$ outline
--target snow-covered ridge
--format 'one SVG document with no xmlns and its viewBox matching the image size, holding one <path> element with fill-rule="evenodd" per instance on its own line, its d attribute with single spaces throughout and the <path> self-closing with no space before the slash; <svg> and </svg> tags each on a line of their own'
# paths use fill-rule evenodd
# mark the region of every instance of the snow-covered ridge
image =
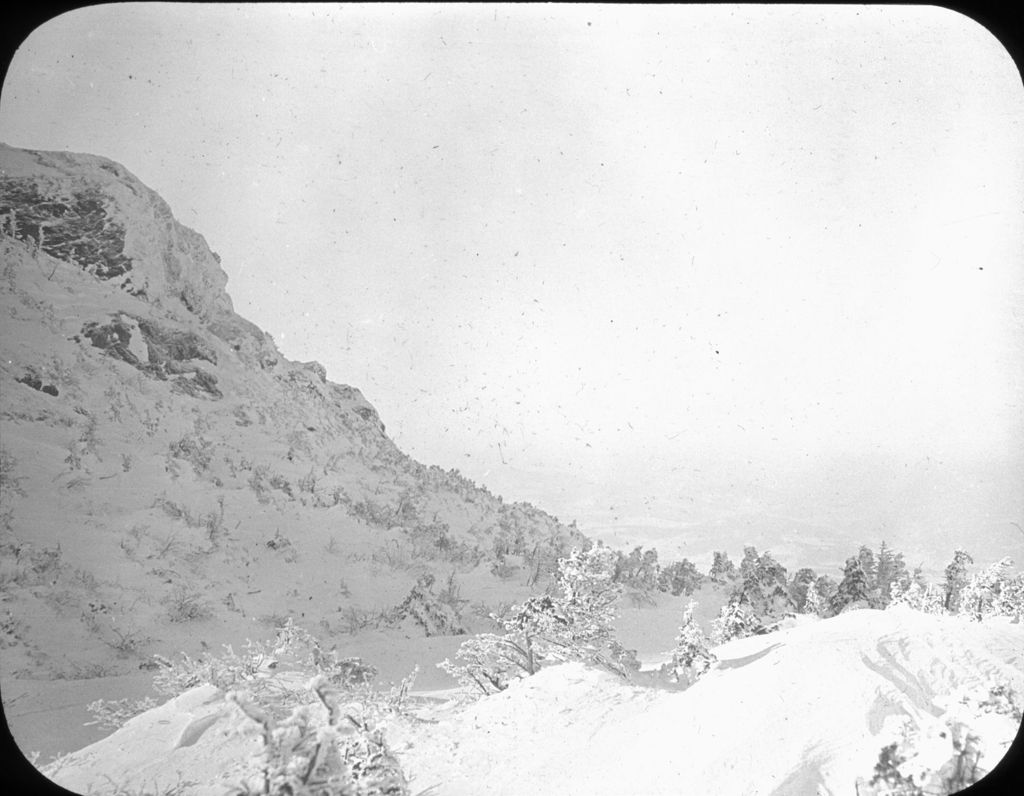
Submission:
<svg viewBox="0 0 1024 796">
<path fill-rule="evenodd" d="M 859 610 L 766 635 L 734 640 L 717 648 L 718 664 L 685 692 L 671 692 L 627 684 L 610 674 L 576 663 L 552 667 L 468 706 L 442 705 L 419 715 L 433 718 L 432 724 L 396 719 L 387 728 L 388 741 L 412 778 L 412 792 L 435 786 L 437 796 L 548 794 L 622 795 L 855 794 L 871 775 L 881 748 L 900 738 L 903 724 L 929 738 L 919 763 L 936 768 L 952 754 L 951 738 L 940 737 L 944 719 L 959 716 L 981 735 L 983 767 L 991 768 L 1003 757 L 1016 730 L 1014 720 L 978 709 L 993 681 L 1024 690 L 1024 627 L 996 619 L 974 624 L 962 618 L 897 610 Z M 112 780 L 126 788 L 196 779 L 182 794 L 215 794 L 254 768 L 258 746 L 251 723 L 230 709 L 217 690 L 207 685 L 134 719 L 110 738 L 62 759 L 46 769 L 58 783 L 82 792 Z"/>
</svg>

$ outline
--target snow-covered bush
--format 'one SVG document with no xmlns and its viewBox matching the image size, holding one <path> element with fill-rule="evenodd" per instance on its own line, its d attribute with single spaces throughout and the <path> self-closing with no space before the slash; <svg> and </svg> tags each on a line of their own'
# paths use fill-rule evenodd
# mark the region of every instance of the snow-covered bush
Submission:
<svg viewBox="0 0 1024 796">
<path fill-rule="evenodd" d="M 239 706 L 244 714 L 262 726 L 263 758 L 259 784 L 255 787 L 247 782 L 234 792 L 237 796 L 255 794 L 266 796 L 405 796 L 409 793 L 408 782 L 397 760 L 390 750 L 379 727 L 374 727 L 375 717 L 365 715 L 365 708 L 357 703 L 346 703 L 323 675 L 316 675 L 307 686 L 319 701 L 319 705 L 307 703 L 294 707 L 288 716 L 279 720 L 243 692 L 230 692 L 227 698 Z"/>
<path fill-rule="evenodd" d="M 1019 723 L 1024 719 L 1024 699 L 1009 683 L 1000 683 L 989 688 L 989 693 L 986 699 L 977 702 L 977 707 L 981 712 L 1007 716 L 1012 720 Z"/>
<path fill-rule="evenodd" d="M 613 635 L 612 624 L 616 616 L 617 605 L 622 593 L 622 587 L 613 582 L 614 554 L 611 549 L 602 545 L 596 545 L 588 550 L 573 549 L 568 557 L 559 560 L 555 583 L 556 587 L 555 603 L 558 607 L 562 616 L 562 621 L 558 623 L 564 630 L 565 640 L 571 644 L 596 650 L 610 641 Z"/>
<path fill-rule="evenodd" d="M 982 779 L 993 765 L 1001 759 L 1015 736 L 1021 717 L 1021 709 L 1016 691 L 1009 685 L 1001 683 L 990 687 L 988 696 L 984 701 L 965 693 L 937 702 L 947 702 L 947 711 L 940 717 L 924 716 L 920 726 L 914 727 L 908 720 L 903 726 L 900 739 L 882 748 L 869 785 L 876 788 L 858 790 L 865 795 L 930 796 L 934 794 L 954 794 Z"/>
<path fill-rule="evenodd" d="M 248 641 L 240 654 L 226 644 L 223 655 L 196 660 L 184 654 L 176 661 L 158 657 L 161 668 L 153 680 L 157 691 L 172 697 L 207 682 L 228 692 L 228 699 L 262 727 L 263 757 L 259 783 L 242 783 L 234 794 L 313 796 L 406 796 L 409 792 L 407 781 L 386 743 L 379 726 L 387 716 L 402 712 L 417 671 L 388 691 L 377 690 L 373 684 L 377 671 L 357 658 L 341 658 L 322 649 L 318 639 L 289 620 L 270 644 Z M 149 700 L 97 702 L 87 706 L 97 718 L 95 722 L 113 728 L 156 704 Z M 297 687 L 295 675 L 310 677 L 305 688 Z M 291 672 L 291 679 L 277 676 Z"/>
<path fill-rule="evenodd" d="M 1024 573 L 1019 573 L 1011 579 L 1002 582 L 999 593 L 994 600 L 995 615 L 1009 617 L 1016 623 L 1024 622 Z"/>
<path fill-rule="evenodd" d="M 158 655 L 152 656 L 159 667 L 153 679 L 154 690 L 165 696 L 173 698 L 198 685 L 211 684 L 223 690 L 245 690 L 253 700 L 267 705 L 280 715 L 294 705 L 310 699 L 310 695 L 281 683 L 272 676 L 275 672 L 288 670 L 312 673 L 325 677 L 328 683 L 350 692 L 371 694 L 372 683 L 377 674 L 376 669 L 357 658 L 340 658 L 334 653 L 325 653 L 316 638 L 289 619 L 270 644 L 248 640 L 239 654 L 229 645 L 225 645 L 223 654 L 195 659 L 183 652 L 175 661 Z M 96 700 L 86 706 L 95 719 L 87 724 L 96 724 L 109 729 L 116 729 L 135 716 L 155 706 L 157 702 L 148 697 L 139 700 Z"/>
<path fill-rule="evenodd" d="M 86 710 L 94 717 L 92 721 L 86 722 L 84 726 L 99 725 L 102 729 L 116 730 L 122 726 L 128 721 L 138 715 L 157 706 L 157 702 L 149 696 L 142 699 L 96 700 L 86 705 Z"/>
<path fill-rule="evenodd" d="M 180 583 L 172 591 L 167 600 L 167 615 L 170 621 L 180 623 L 209 618 L 213 613 L 211 606 L 204 600 L 198 592 Z"/>
<path fill-rule="evenodd" d="M 1012 560 L 1005 558 L 971 575 L 967 575 L 966 566 L 972 559 L 962 550 L 958 550 L 953 561 L 946 569 L 946 583 L 942 586 L 928 584 L 918 575 L 911 581 L 904 582 L 896 581 L 891 585 L 891 598 L 887 607 L 905 606 L 922 612 L 936 614 L 951 613 L 979 621 L 998 616 L 1008 617 L 1015 622 L 1021 622 L 1024 617 L 1024 573 L 1011 574 Z"/>
<path fill-rule="evenodd" d="M 710 648 L 709 640 L 692 616 L 696 603 L 691 600 L 684 612 L 670 663 L 666 664 L 663 669 L 671 682 L 689 684 L 694 683 L 709 670 L 717 658 Z"/>
<path fill-rule="evenodd" d="M 879 787 L 871 791 L 859 791 L 874 796 L 936 796 L 957 793 L 980 780 L 986 772 L 979 764 L 981 756 L 980 739 L 961 722 L 938 723 L 924 732 L 907 732 L 902 742 L 894 742 L 881 750 L 870 785 Z"/>
<path fill-rule="evenodd" d="M 461 644 L 455 655 L 455 663 L 447 658 L 437 666 L 459 681 L 461 685 L 473 689 L 478 689 L 485 695 L 504 690 L 513 680 L 536 673 L 541 667 L 528 637 L 518 637 L 514 634 L 497 635 L 488 633 L 475 635 Z"/>
<path fill-rule="evenodd" d="M 505 632 L 501 634 L 482 634 L 465 641 L 456 653 L 454 662 L 448 659 L 437 665 L 464 685 L 488 694 L 504 690 L 513 679 L 534 674 L 543 666 L 566 661 L 579 661 L 599 665 L 624 677 L 636 667 L 635 658 L 614 641 L 612 625 L 623 586 L 614 582 L 616 554 L 608 547 L 597 545 L 587 550 L 574 549 L 566 558 L 559 559 L 553 594 L 535 596 L 513 607 L 502 617 L 493 617 Z"/>
<path fill-rule="evenodd" d="M 393 621 L 399 621 L 408 618 L 423 630 L 426 636 L 451 635 L 464 635 L 466 631 L 461 621 L 460 608 L 467 601 L 460 599 L 453 572 L 444 590 L 439 594 L 434 593 L 435 576 L 430 573 L 421 575 L 405 600 L 393 610 Z"/>
<path fill-rule="evenodd" d="M 334 683 L 350 687 L 368 684 L 376 675 L 376 670 L 356 658 L 338 658 L 336 653 L 325 654 L 316 638 L 289 619 L 278 631 L 273 642 L 269 644 L 247 639 L 241 654 L 235 652 L 231 645 L 225 645 L 222 655 L 195 659 L 183 653 L 176 662 L 159 656 L 154 656 L 161 667 L 154 677 L 154 687 L 158 692 L 171 696 L 175 696 L 197 685 L 208 683 L 226 690 L 246 684 L 250 687 L 258 687 L 274 670 L 290 667 L 302 671 L 313 671 L 324 674 Z"/>
<path fill-rule="evenodd" d="M 718 617 L 711 621 L 710 640 L 713 646 L 717 646 L 735 638 L 743 638 L 751 635 L 762 625 L 748 607 L 736 602 L 730 602 L 723 606 Z"/>
<path fill-rule="evenodd" d="M 1008 616 L 1019 622 L 1024 610 L 1024 576 L 1019 575 L 1015 577 L 1010 574 L 1012 559 L 1004 558 L 999 561 L 974 574 L 962 585 L 959 595 L 958 612 L 979 621 L 994 616 Z"/>
<path fill-rule="evenodd" d="M 891 598 L 887 608 L 907 607 L 920 612 L 932 614 L 944 614 L 944 595 L 942 589 L 930 584 L 924 585 L 915 580 L 905 589 L 901 583 L 893 583 L 891 590 Z"/>
</svg>

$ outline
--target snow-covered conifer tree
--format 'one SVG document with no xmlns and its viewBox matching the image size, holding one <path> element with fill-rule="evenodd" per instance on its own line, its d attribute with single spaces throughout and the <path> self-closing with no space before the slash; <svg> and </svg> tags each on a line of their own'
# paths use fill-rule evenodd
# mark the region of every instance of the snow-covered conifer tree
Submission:
<svg viewBox="0 0 1024 796">
<path fill-rule="evenodd" d="M 846 607 L 862 601 L 867 603 L 869 595 L 869 585 L 867 577 L 862 567 L 861 561 L 856 556 L 847 559 L 844 571 L 844 576 L 835 593 L 828 602 L 831 615 L 836 615 L 842 612 Z"/>
<path fill-rule="evenodd" d="M 795 607 L 788 586 L 786 569 L 767 552 L 758 556 L 756 549 L 752 547 L 746 547 L 743 561 L 740 569 L 741 579 L 730 595 L 730 602 L 736 602 L 747 606 L 752 614 L 760 619 L 770 618 L 775 620 Z"/>
<path fill-rule="evenodd" d="M 740 577 L 745 579 L 752 577 L 759 564 L 760 557 L 755 546 L 744 546 L 744 554 L 740 564 L 739 571 Z"/>
<path fill-rule="evenodd" d="M 803 611 L 807 599 L 808 591 L 813 589 L 817 576 L 813 569 L 805 567 L 797 571 L 789 585 L 789 591 L 791 599 L 797 610 Z"/>
<path fill-rule="evenodd" d="M 723 584 L 737 576 L 736 567 L 730 559 L 725 551 L 715 551 L 712 565 L 709 571 L 709 579 L 717 583 Z"/>
<path fill-rule="evenodd" d="M 967 565 L 974 563 L 972 557 L 964 550 L 959 548 L 954 551 L 954 558 L 947 566 L 945 570 L 945 584 L 944 607 L 948 612 L 955 613 L 959 611 L 961 593 L 967 582 Z"/>
<path fill-rule="evenodd" d="M 825 607 L 825 603 L 818 591 L 813 581 L 806 589 L 806 596 L 802 608 L 802 613 L 809 614 L 821 615 Z"/>
<path fill-rule="evenodd" d="M 865 576 L 867 587 L 869 592 L 877 587 L 877 563 L 873 553 L 867 546 L 863 545 L 859 549 L 857 557 Z"/>
<path fill-rule="evenodd" d="M 876 561 L 876 584 L 878 591 L 877 604 L 871 607 L 885 608 L 891 599 L 891 590 L 893 582 L 897 579 L 895 558 L 891 550 L 883 539 L 880 545 Z"/>
<path fill-rule="evenodd" d="M 876 579 L 878 591 L 878 598 L 876 607 L 883 608 L 888 606 L 892 598 L 893 585 L 899 583 L 902 590 L 906 590 L 910 584 L 910 577 L 902 553 L 892 551 L 883 539 L 878 552 L 876 570 Z"/>
<path fill-rule="evenodd" d="M 821 574 L 813 585 L 819 595 L 826 604 L 836 592 L 838 584 L 834 578 L 826 574 Z"/>
<path fill-rule="evenodd" d="M 703 577 L 692 562 L 684 557 L 681 561 L 672 563 L 660 569 L 658 588 L 663 591 L 667 591 L 677 596 L 683 593 L 690 594 L 701 585 Z"/>
<path fill-rule="evenodd" d="M 693 683 L 706 673 L 717 659 L 711 650 L 708 638 L 693 618 L 693 610 L 696 604 L 691 600 L 684 612 L 672 657 L 669 674 L 673 682 L 684 682 Z"/>
</svg>

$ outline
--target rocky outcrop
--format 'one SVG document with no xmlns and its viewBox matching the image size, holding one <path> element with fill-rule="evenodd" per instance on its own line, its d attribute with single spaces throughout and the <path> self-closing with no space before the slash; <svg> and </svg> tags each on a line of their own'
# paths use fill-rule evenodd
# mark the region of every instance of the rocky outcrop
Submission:
<svg viewBox="0 0 1024 796">
<path fill-rule="evenodd" d="M 28 177 L 16 178 L 0 178 L 0 216 L 4 217 L 8 233 L 16 239 L 31 241 L 50 256 L 76 265 L 103 280 L 125 277 L 121 283 L 129 290 L 132 283 L 128 273 L 132 270 L 133 260 L 124 253 L 125 227 L 110 216 L 108 200 L 95 188 L 89 187 L 68 191 L 51 190 Z"/>
<path fill-rule="evenodd" d="M 0 144 L 0 216 L 5 234 L 30 243 L 39 250 L 173 313 L 179 308 L 209 324 L 213 333 L 229 342 L 240 342 L 239 337 L 251 337 L 250 346 L 272 359 L 279 357 L 265 334 L 235 314 L 226 289 L 227 277 L 202 235 L 176 221 L 165 201 L 119 164 L 93 155 L 21 150 Z"/>
<path fill-rule="evenodd" d="M 220 398 L 224 395 L 217 387 L 218 378 L 195 364 L 195 359 L 217 365 L 217 354 L 197 333 L 170 328 L 154 321 L 123 314 L 115 314 L 108 323 L 87 322 L 83 327 L 81 334 L 109 355 L 131 365 L 152 378 L 163 380 L 176 376 L 174 383 L 177 390 L 187 395 Z"/>
</svg>

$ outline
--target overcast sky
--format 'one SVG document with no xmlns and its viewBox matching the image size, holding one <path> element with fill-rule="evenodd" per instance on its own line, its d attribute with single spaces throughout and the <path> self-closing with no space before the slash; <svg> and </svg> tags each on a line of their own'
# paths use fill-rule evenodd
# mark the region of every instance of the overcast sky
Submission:
<svg viewBox="0 0 1024 796">
<path fill-rule="evenodd" d="M 32 34 L 12 64 L 0 101 L 0 140 L 16 146 L 91 152 L 119 161 L 167 199 L 179 220 L 201 232 L 222 258 L 236 310 L 271 333 L 286 357 L 323 362 L 331 380 L 362 388 L 401 447 L 423 462 L 455 467 L 510 499 L 529 499 L 563 517 L 610 523 L 619 515 L 670 514 L 683 493 L 715 487 L 723 505 L 750 496 L 751 485 L 801 479 L 846 456 L 867 470 L 923 460 L 990 465 L 1022 484 L 1024 439 L 1024 92 L 1012 60 L 986 29 L 948 10 L 922 7 L 313 6 L 148 4 L 87 7 L 52 21 Z M 1024 522 L 1017 499 L 996 520 Z"/>
</svg>

